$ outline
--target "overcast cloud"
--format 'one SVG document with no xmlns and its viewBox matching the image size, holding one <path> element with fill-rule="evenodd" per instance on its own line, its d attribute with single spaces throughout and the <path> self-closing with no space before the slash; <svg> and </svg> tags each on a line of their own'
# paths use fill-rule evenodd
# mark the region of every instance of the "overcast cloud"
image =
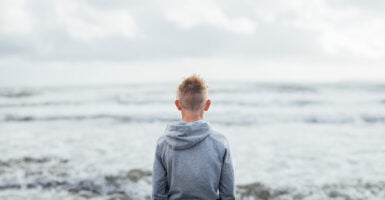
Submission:
<svg viewBox="0 0 385 200">
<path fill-rule="evenodd" d="M 348 80 L 352 79 L 367 80 L 385 80 L 385 1 L 365 1 L 351 0 L 341 1 L 313 0 L 272 1 L 250 0 L 241 1 L 229 0 L 165 0 L 153 1 L 133 0 L 129 1 L 111 0 L 107 1 L 93 0 L 84 1 L 66 0 L 59 1 L 41 0 L 36 1 L 18 0 L 0 0 L 0 84 L 45 84 L 69 82 L 79 83 L 114 82 L 122 82 L 138 79 L 138 73 L 145 73 L 140 80 L 164 80 L 194 72 L 218 79 L 237 79 L 277 81 L 282 80 Z"/>
</svg>

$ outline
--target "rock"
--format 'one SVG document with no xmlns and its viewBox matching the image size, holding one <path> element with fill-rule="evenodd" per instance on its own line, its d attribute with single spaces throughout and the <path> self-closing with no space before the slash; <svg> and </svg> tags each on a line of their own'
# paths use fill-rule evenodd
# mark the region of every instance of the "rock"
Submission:
<svg viewBox="0 0 385 200">
<path fill-rule="evenodd" d="M 151 176 L 152 174 L 152 172 L 150 171 L 138 169 L 134 169 L 130 170 L 127 174 L 127 178 L 134 182 L 138 182 L 141 179 L 145 177 Z"/>
<path fill-rule="evenodd" d="M 250 184 L 242 185 L 237 186 L 238 190 L 237 192 L 239 193 L 242 198 L 247 197 L 256 197 L 259 199 L 265 200 L 272 199 L 278 196 L 284 195 L 290 193 L 286 190 L 278 190 L 270 188 L 261 183 L 258 182 Z"/>
</svg>

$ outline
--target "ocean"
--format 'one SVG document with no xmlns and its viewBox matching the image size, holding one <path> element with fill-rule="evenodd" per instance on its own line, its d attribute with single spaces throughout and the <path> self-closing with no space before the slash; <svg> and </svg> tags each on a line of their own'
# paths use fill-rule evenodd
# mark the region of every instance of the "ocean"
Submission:
<svg viewBox="0 0 385 200">
<path fill-rule="evenodd" d="M 325 83 L 270 83 L 233 81 L 209 83 L 212 106 L 204 117 L 216 129 L 222 132 L 229 141 L 235 172 L 237 199 L 293 199 L 316 200 L 323 199 L 370 200 L 385 199 L 385 83 L 351 82 Z M 176 85 L 171 83 L 133 83 L 118 85 L 43 87 L 0 87 L 0 200 L 27 199 L 33 200 L 48 199 L 93 199 L 133 199 L 138 200 L 151 199 L 151 172 L 156 140 L 163 134 L 166 124 L 179 119 L 179 114 L 173 103 L 175 98 Z"/>
</svg>

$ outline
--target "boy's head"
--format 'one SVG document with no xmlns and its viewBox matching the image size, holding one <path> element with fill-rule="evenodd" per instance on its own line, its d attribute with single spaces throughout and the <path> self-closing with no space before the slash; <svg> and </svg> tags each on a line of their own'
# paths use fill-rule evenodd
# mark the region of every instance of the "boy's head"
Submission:
<svg viewBox="0 0 385 200">
<path fill-rule="evenodd" d="M 177 106 L 178 110 L 182 111 L 195 112 L 207 111 L 209 108 L 211 102 L 208 98 L 208 88 L 204 79 L 199 76 L 195 74 L 184 79 L 182 83 L 179 86 L 177 90 L 177 98 L 175 102 L 176 106 Z"/>
</svg>

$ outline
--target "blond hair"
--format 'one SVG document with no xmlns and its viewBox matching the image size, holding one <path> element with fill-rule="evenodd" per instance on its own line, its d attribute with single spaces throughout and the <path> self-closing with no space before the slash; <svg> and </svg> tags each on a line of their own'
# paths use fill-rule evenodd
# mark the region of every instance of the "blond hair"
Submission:
<svg viewBox="0 0 385 200">
<path fill-rule="evenodd" d="M 194 74 L 190 76 L 186 78 L 185 78 L 179 86 L 177 92 L 177 97 L 181 103 L 182 107 L 187 110 L 196 111 L 202 108 L 208 95 L 208 88 L 206 83 L 204 79 L 198 75 Z"/>
</svg>

